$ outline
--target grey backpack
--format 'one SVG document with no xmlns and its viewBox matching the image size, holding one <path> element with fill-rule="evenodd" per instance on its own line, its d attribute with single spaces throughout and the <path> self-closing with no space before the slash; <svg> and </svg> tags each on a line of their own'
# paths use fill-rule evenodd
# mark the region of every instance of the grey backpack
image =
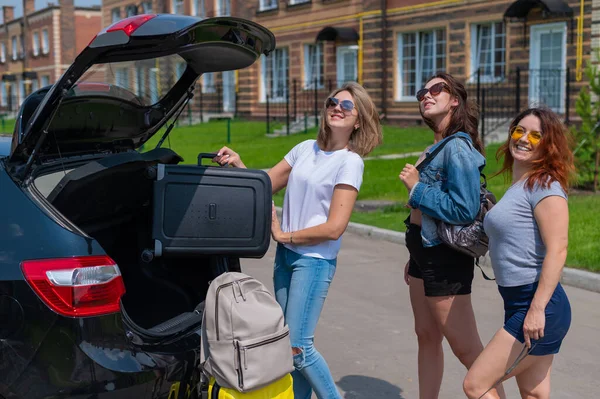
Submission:
<svg viewBox="0 0 600 399">
<path fill-rule="evenodd" d="M 273 296 L 261 282 L 243 273 L 230 272 L 222 274 L 212 281 L 209 287 L 206 299 L 201 334 L 201 366 L 204 373 L 215 378 L 216 382 L 222 387 L 234 389 L 240 392 L 247 392 L 269 385 L 293 371 L 293 358 L 288 326 L 284 323 L 284 316 L 281 308 Z"/>
</svg>

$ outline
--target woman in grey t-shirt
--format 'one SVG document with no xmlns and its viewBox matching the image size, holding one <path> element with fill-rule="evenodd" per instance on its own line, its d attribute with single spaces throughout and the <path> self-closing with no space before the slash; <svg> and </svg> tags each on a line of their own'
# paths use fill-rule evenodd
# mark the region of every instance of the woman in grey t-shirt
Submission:
<svg viewBox="0 0 600 399">
<path fill-rule="evenodd" d="M 559 281 L 566 258 L 568 238 L 568 219 L 567 194 L 568 182 L 574 169 L 573 157 L 568 140 L 569 132 L 556 115 L 550 110 L 534 108 L 522 112 L 512 123 L 508 140 L 498 151 L 505 158 L 501 172 L 512 174 L 512 184 L 502 198 L 485 217 L 484 226 L 489 239 L 489 251 L 499 291 L 504 301 L 505 325 L 496 334 L 475 362 L 465 378 L 464 389 L 469 398 L 498 398 L 494 393 L 485 391 L 507 378 L 515 376 L 522 397 L 548 398 L 550 394 L 550 371 L 554 356 L 558 351 L 571 323 L 571 311 L 569 301 Z"/>
</svg>

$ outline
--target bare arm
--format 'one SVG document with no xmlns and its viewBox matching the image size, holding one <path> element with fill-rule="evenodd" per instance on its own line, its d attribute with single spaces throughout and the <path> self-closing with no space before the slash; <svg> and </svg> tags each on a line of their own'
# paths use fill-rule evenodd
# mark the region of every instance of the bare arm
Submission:
<svg viewBox="0 0 600 399">
<path fill-rule="evenodd" d="M 271 180 L 272 188 L 272 193 L 275 194 L 285 187 L 287 186 L 288 181 L 292 168 L 287 161 L 283 159 L 267 172 Z"/>
<path fill-rule="evenodd" d="M 529 338 L 538 339 L 544 336 L 545 318 L 545 309 L 557 286 L 567 257 L 569 215 L 567 201 L 559 196 L 549 196 L 540 201 L 534 210 L 534 216 L 539 227 L 541 237 L 546 247 L 546 253 L 543 263 L 539 283 L 524 323 L 525 342 L 529 342 Z"/>
<path fill-rule="evenodd" d="M 272 193 L 274 194 L 287 186 L 288 179 L 292 168 L 284 158 L 272 168 L 269 170 L 268 174 L 271 180 L 272 186 Z M 240 168 L 247 168 L 245 164 L 242 161 L 238 153 L 227 147 L 222 147 L 219 151 L 217 157 L 213 158 L 213 161 L 218 163 L 221 165 L 228 165 Z"/>
<path fill-rule="evenodd" d="M 278 242 L 283 243 L 290 243 L 296 245 L 315 245 L 328 240 L 336 240 L 343 234 L 347 227 L 358 194 L 358 190 L 352 186 L 343 184 L 335 185 L 327 221 L 322 224 L 308 228 L 292 232 L 282 232 L 279 221 L 274 210 L 272 229 L 273 238 Z"/>
</svg>

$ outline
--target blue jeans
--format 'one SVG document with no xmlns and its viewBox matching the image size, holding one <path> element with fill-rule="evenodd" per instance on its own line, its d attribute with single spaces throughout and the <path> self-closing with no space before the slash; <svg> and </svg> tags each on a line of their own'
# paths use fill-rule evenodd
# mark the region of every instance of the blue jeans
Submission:
<svg viewBox="0 0 600 399">
<path fill-rule="evenodd" d="M 295 399 L 310 399 L 313 388 L 319 399 L 338 399 L 342 398 L 336 386 L 326 361 L 314 346 L 314 332 L 336 269 L 336 260 L 328 260 L 315 258 L 298 254 L 278 244 L 274 268 L 274 286 L 276 298 L 283 310 L 286 322 L 289 327 L 292 347 L 301 349 L 301 353 L 294 355 L 294 365 L 296 370 L 292 373 Z"/>
</svg>

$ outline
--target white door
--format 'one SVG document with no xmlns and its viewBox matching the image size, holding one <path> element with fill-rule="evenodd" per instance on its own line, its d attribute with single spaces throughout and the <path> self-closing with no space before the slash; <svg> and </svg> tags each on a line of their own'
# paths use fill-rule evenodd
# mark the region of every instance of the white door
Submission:
<svg viewBox="0 0 600 399">
<path fill-rule="evenodd" d="M 358 53 L 358 47 L 356 44 L 351 46 L 343 46 L 337 47 L 336 60 L 337 58 L 337 85 L 338 87 L 349 81 L 357 81 L 358 75 L 358 63 L 357 59 Z"/>
<path fill-rule="evenodd" d="M 235 112 L 235 98 L 236 94 L 235 89 L 235 71 L 226 71 L 222 73 L 223 87 L 223 112 Z"/>
<path fill-rule="evenodd" d="M 564 113 L 566 68 L 566 47 L 567 27 L 565 22 L 531 26 L 530 45 L 529 97 L 530 106 L 546 105 L 556 112 Z"/>
</svg>

